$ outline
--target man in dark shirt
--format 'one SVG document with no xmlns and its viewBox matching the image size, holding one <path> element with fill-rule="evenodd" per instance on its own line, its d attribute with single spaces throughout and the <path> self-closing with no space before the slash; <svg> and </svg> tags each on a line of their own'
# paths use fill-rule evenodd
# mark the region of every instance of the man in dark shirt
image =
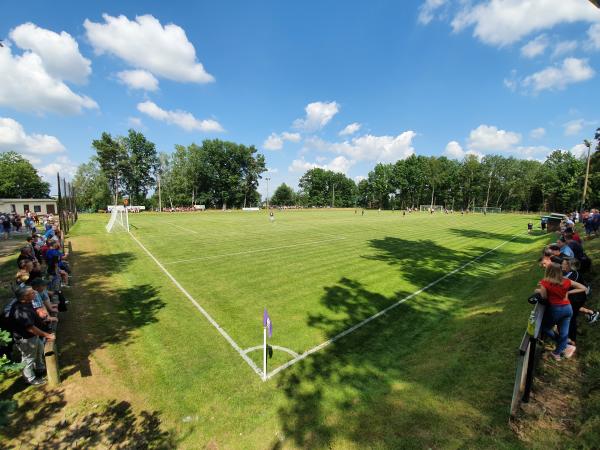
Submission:
<svg viewBox="0 0 600 450">
<path fill-rule="evenodd" d="M 16 294 L 17 302 L 14 303 L 9 312 L 9 319 L 15 344 L 22 354 L 23 374 L 27 382 L 33 385 L 40 385 L 45 383 L 45 379 L 36 376 L 35 370 L 41 371 L 45 370 L 44 353 L 44 344 L 41 338 L 45 338 L 49 340 L 55 340 L 55 334 L 45 332 L 36 326 L 39 321 L 32 306 L 32 302 L 36 294 L 34 290 L 30 287 L 26 286 L 17 290 Z"/>
</svg>

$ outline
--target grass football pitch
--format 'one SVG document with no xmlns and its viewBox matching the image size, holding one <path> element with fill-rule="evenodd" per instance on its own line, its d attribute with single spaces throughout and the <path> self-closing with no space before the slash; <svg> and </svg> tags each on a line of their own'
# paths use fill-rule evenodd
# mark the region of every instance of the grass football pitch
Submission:
<svg viewBox="0 0 600 450">
<path fill-rule="evenodd" d="M 144 406 L 159 411 L 181 447 L 194 448 L 212 443 L 221 448 L 333 447 L 338 448 L 519 447 L 506 425 L 514 372 L 515 350 L 526 324 L 529 307 L 524 300 L 540 276 L 533 260 L 548 237 L 525 232 L 531 217 L 521 215 L 439 214 L 366 211 L 364 216 L 351 210 L 276 211 L 273 223 L 264 212 L 214 212 L 183 214 L 130 214 L 131 236 L 124 232 L 105 234 L 106 215 L 83 215 L 71 233 L 78 276 L 76 289 L 84 298 L 73 306 L 80 323 L 65 326 L 63 351 L 66 376 L 82 369 L 78 358 L 89 357 L 94 371 Z M 241 356 L 239 350 L 262 369 L 262 352 L 251 348 L 262 345 L 262 309 L 267 308 L 273 323 L 273 356 L 267 364 L 272 377 L 265 382 Z M 399 301 L 399 306 L 358 328 L 353 327 Z M 78 343 L 82 331 L 99 339 L 88 348 Z M 214 320 L 212 324 L 192 303 L 191 298 Z M 215 327 L 229 335 L 229 342 Z"/>
</svg>

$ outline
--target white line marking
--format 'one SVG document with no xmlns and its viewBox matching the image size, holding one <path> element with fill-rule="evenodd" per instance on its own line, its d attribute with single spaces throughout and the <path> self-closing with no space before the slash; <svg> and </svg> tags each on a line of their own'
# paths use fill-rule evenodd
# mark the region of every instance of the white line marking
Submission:
<svg viewBox="0 0 600 450">
<path fill-rule="evenodd" d="M 129 233 L 134 240 L 150 257 L 172 281 L 175 285 L 205 317 L 229 343 L 248 364 L 262 379 L 263 375 L 262 370 L 258 368 L 254 362 L 250 359 L 238 345 L 229 335 L 208 313 L 182 286 L 165 268 L 146 248 L 132 233 Z"/>
<path fill-rule="evenodd" d="M 267 374 L 265 381 L 271 378 L 283 370 L 300 361 L 356 330 L 362 327 L 373 320 L 385 314 L 389 311 L 395 308 L 412 298 L 429 289 L 450 276 L 458 272 L 501 247 L 515 239 L 519 235 L 515 235 L 510 239 L 502 243 L 450 272 L 400 300 L 377 313 L 336 335 L 330 339 L 310 349 Z"/>
<path fill-rule="evenodd" d="M 288 348 L 280 346 L 274 345 L 270 346 L 275 350 L 278 350 L 283 351 L 293 356 L 293 357 L 297 357 L 300 355 L 299 354 Z M 263 345 L 259 345 L 244 350 L 245 354 L 249 353 L 253 351 L 261 350 L 263 349 Z"/>
<path fill-rule="evenodd" d="M 223 254 L 194 258 L 170 261 L 163 263 L 166 265 L 177 264 L 187 262 L 220 258 L 248 254 L 271 251 L 302 246 L 314 245 L 327 242 L 343 240 L 346 238 L 340 236 L 336 238 L 332 239 L 328 239 L 316 241 L 312 241 L 282 246 L 265 248 L 258 249 L 246 251 Z"/>
<path fill-rule="evenodd" d="M 173 226 L 190 233 L 197 234 L 201 234 L 196 231 L 182 227 L 172 222 L 165 221 L 165 222 L 170 224 Z"/>
</svg>

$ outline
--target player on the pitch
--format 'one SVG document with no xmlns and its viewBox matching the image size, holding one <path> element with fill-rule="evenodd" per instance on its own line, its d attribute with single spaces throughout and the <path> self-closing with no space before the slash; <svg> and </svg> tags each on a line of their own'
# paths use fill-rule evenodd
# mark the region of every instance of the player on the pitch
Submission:
<svg viewBox="0 0 600 450">
<path fill-rule="evenodd" d="M 275 219 L 274 214 L 274 213 L 272 210 L 269 215 L 269 219 L 271 223 L 272 222 L 273 223 Z"/>
</svg>

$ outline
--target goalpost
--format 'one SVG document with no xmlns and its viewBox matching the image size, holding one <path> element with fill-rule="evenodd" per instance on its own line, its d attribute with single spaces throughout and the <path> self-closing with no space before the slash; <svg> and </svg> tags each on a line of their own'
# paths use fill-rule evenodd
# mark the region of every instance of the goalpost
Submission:
<svg viewBox="0 0 600 450">
<path fill-rule="evenodd" d="M 501 213 L 502 209 L 503 208 L 493 207 L 473 207 L 473 212 L 476 213 Z"/>
<path fill-rule="evenodd" d="M 429 211 L 432 209 L 435 211 L 442 211 L 444 210 L 444 206 L 440 205 L 420 205 L 420 210 L 421 212 L 425 211 Z"/>
<path fill-rule="evenodd" d="M 109 221 L 106 227 L 107 232 L 124 231 L 129 231 L 128 211 L 126 207 L 119 205 L 111 207 L 111 216 Z"/>
</svg>

